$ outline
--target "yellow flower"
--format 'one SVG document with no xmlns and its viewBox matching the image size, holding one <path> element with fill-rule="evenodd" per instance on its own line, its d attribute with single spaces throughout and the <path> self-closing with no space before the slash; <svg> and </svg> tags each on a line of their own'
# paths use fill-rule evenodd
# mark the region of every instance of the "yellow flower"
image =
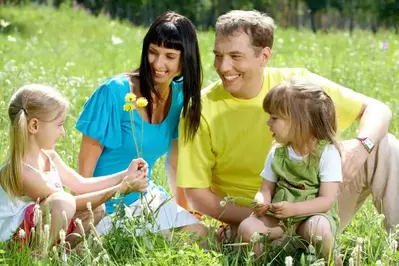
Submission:
<svg viewBox="0 0 399 266">
<path fill-rule="evenodd" d="M 138 107 L 143 107 L 147 106 L 148 102 L 146 98 L 142 97 L 141 97 L 137 99 L 136 104 Z"/>
<path fill-rule="evenodd" d="M 123 105 L 123 110 L 128 112 L 129 111 L 133 111 L 135 108 L 134 104 L 132 103 L 127 103 Z"/>
<path fill-rule="evenodd" d="M 137 98 L 135 94 L 133 93 L 127 93 L 125 97 L 125 101 L 129 103 L 130 101 L 130 103 L 136 101 Z"/>
</svg>

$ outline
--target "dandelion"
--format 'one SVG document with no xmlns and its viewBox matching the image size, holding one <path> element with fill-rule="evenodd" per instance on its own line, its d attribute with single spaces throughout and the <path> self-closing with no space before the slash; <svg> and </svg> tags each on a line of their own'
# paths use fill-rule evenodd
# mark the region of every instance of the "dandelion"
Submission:
<svg viewBox="0 0 399 266">
<path fill-rule="evenodd" d="M 130 103 L 132 103 L 136 101 L 137 97 L 134 93 L 127 93 L 125 96 L 125 102 Z"/>
<path fill-rule="evenodd" d="M 222 200 L 221 202 L 220 200 L 220 205 L 221 207 L 225 207 L 227 203 L 225 202 L 227 201 Z"/>
<path fill-rule="evenodd" d="M 147 98 L 141 97 L 137 99 L 136 104 L 138 107 L 146 107 L 148 104 L 148 100 L 146 99 Z"/>
<path fill-rule="evenodd" d="M 141 97 L 137 99 L 136 95 L 132 93 L 127 93 L 125 96 L 125 103 L 123 106 L 123 110 L 129 112 L 130 121 L 133 137 L 134 143 L 136 148 L 137 156 L 142 157 L 143 134 L 143 121 L 142 119 L 141 126 L 141 146 L 139 150 L 136 134 L 136 131 L 134 121 L 134 116 L 132 111 L 136 109 L 136 107 L 140 108 L 144 107 L 148 105 L 148 101 L 145 97 Z"/>
<path fill-rule="evenodd" d="M 129 112 L 134 110 L 135 108 L 134 104 L 132 103 L 125 103 L 123 106 L 123 110 Z"/>
<path fill-rule="evenodd" d="M 293 264 L 293 258 L 291 256 L 287 256 L 286 258 L 285 256 L 285 265 L 288 266 L 292 266 Z"/>
<path fill-rule="evenodd" d="M 26 235 L 26 232 L 21 228 L 18 233 L 18 235 L 21 240 L 25 239 Z"/>
</svg>

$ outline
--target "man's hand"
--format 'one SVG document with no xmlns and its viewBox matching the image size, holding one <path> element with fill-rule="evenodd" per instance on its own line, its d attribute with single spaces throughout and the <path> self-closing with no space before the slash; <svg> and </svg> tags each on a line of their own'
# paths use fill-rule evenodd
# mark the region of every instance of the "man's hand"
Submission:
<svg viewBox="0 0 399 266">
<path fill-rule="evenodd" d="M 283 202 L 273 203 L 271 204 L 271 208 L 270 208 L 274 213 L 276 218 L 281 219 L 292 217 L 296 215 L 296 210 L 294 206 L 295 203 L 288 202 L 286 201 L 281 201 Z"/>
<path fill-rule="evenodd" d="M 255 202 L 253 208 L 253 213 L 257 216 L 265 216 L 267 213 L 269 209 L 270 205 L 269 203 L 261 203 Z"/>
<path fill-rule="evenodd" d="M 354 177 L 358 174 L 361 168 L 365 163 L 367 159 L 369 154 L 367 150 L 365 149 L 360 141 L 356 139 L 353 139 L 340 142 L 341 153 L 342 161 L 342 168 L 343 180 L 344 186 L 352 181 Z"/>
</svg>

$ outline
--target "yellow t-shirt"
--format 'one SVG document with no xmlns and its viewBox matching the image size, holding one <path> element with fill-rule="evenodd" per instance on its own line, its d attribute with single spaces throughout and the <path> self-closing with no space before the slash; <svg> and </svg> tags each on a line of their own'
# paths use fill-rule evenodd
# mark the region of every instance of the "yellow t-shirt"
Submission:
<svg viewBox="0 0 399 266">
<path fill-rule="evenodd" d="M 264 166 L 264 162 L 271 147 L 273 140 L 272 135 L 267 125 L 268 114 L 263 111 L 262 106 L 263 100 L 269 90 L 277 84 L 294 76 L 301 76 L 311 79 L 323 87 L 335 103 L 339 130 L 344 130 L 354 122 L 359 114 L 363 103 L 357 93 L 310 72 L 305 69 L 295 68 L 266 68 L 264 72 L 264 80 L 261 92 L 254 98 L 246 100 L 235 98 L 223 88 L 221 81 L 216 82 L 204 90 L 202 97 L 203 106 L 199 130 L 192 141 L 185 144 L 182 138 L 179 142 L 179 149 L 177 175 L 177 185 L 186 188 L 210 188 L 216 194 L 222 197 L 232 196 L 239 205 L 249 206 L 261 185 L 262 179 L 260 174 Z M 179 126 L 179 136 L 183 136 L 184 120 L 182 119 Z"/>
</svg>

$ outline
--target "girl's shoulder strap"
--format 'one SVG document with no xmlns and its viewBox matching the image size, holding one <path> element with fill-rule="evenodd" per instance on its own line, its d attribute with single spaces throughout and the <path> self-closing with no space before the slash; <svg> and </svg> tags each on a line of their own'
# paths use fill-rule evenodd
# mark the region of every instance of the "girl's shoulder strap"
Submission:
<svg viewBox="0 0 399 266">
<path fill-rule="evenodd" d="M 25 162 L 23 162 L 24 166 L 25 166 L 36 172 L 40 174 L 41 173 L 40 170 L 39 170 L 36 168 Z"/>
<path fill-rule="evenodd" d="M 48 158 L 50 166 L 50 171 L 56 170 L 54 171 L 58 170 L 57 169 L 51 157 L 46 151 L 42 150 L 41 150 L 43 153 Z"/>
</svg>

